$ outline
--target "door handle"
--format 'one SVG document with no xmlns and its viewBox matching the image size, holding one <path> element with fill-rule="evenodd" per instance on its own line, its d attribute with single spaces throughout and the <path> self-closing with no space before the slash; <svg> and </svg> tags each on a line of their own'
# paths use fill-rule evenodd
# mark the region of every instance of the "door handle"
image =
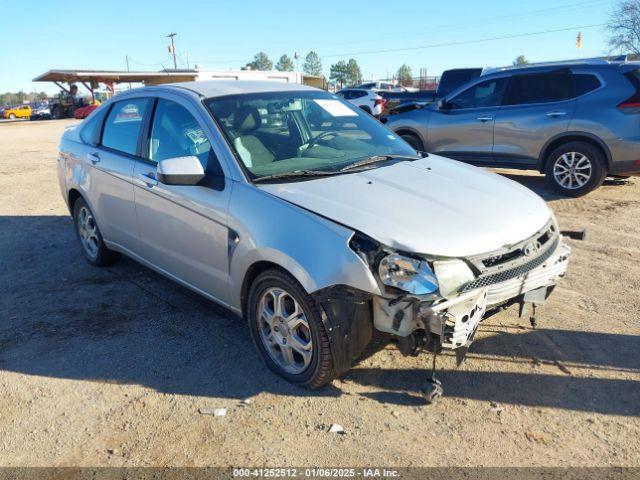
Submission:
<svg viewBox="0 0 640 480">
<path fill-rule="evenodd" d="M 138 178 L 141 180 L 150 188 L 158 184 L 158 182 L 153 172 L 150 172 L 146 174 L 138 174 Z"/>
<path fill-rule="evenodd" d="M 483 122 L 485 122 L 493 120 L 493 116 L 489 115 L 487 115 L 483 116 L 477 117 L 477 120 Z"/>
<path fill-rule="evenodd" d="M 90 162 L 94 165 L 100 162 L 100 158 L 99 154 L 94 152 L 95 153 L 89 153 L 87 156 Z"/>
<path fill-rule="evenodd" d="M 547 113 L 546 112 L 546 116 L 550 118 L 555 118 L 559 117 L 566 116 L 567 112 L 565 111 L 552 111 Z"/>
</svg>

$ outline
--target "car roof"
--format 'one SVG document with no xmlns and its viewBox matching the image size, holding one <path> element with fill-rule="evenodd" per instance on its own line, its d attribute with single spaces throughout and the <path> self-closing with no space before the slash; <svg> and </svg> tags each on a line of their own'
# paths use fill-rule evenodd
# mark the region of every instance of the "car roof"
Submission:
<svg viewBox="0 0 640 480">
<path fill-rule="evenodd" d="M 321 91 L 319 89 L 296 83 L 291 83 L 263 80 L 208 80 L 206 81 L 197 81 L 166 84 L 155 86 L 153 88 L 186 89 L 204 97 L 216 97 L 237 94 L 243 94 L 269 92 L 296 91 Z"/>
<path fill-rule="evenodd" d="M 584 68 L 596 70 L 603 69 L 615 69 L 629 65 L 631 66 L 640 64 L 638 61 L 619 61 L 613 60 L 609 61 L 597 58 L 595 59 L 573 60 L 537 63 L 494 68 L 486 68 L 480 78 L 485 78 L 491 76 L 501 74 L 541 73 L 567 69 L 580 68 Z"/>
</svg>

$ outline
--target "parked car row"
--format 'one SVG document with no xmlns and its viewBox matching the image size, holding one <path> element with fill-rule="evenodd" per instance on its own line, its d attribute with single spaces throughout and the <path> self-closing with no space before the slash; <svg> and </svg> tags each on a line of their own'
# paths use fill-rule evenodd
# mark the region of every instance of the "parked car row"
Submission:
<svg viewBox="0 0 640 480">
<path fill-rule="evenodd" d="M 361 109 L 327 92 L 300 85 L 273 82 L 211 81 L 146 87 L 122 93 L 103 104 L 81 124 L 64 131 L 57 160 L 60 189 L 72 215 L 83 254 L 92 265 L 108 265 L 122 253 L 245 317 L 255 347 L 269 368 L 293 383 L 317 389 L 350 368 L 368 346 L 383 339 L 394 339 L 403 354 L 451 349 L 463 358 L 484 315 L 512 304 L 543 304 L 566 271 L 571 250 L 564 244 L 556 220 L 545 202 L 528 189 L 504 177 L 435 155 L 423 154 Z M 432 375 L 422 391 L 430 402 L 443 391 Z M 482 99 L 492 95 L 483 86 Z"/>
<path fill-rule="evenodd" d="M 424 107 L 445 96 L 453 90 L 482 74 L 483 68 L 465 68 L 444 71 L 441 77 L 436 90 L 420 90 L 416 88 L 409 88 L 396 84 L 385 82 L 375 82 L 365 83 L 355 87 L 339 90 L 337 94 L 375 116 L 386 114 L 392 115 Z M 381 109 L 374 108 L 373 100 L 378 100 L 378 105 L 381 105 Z M 386 101 L 381 102 L 378 96 Z"/>
<path fill-rule="evenodd" d="M 9 119 L 30 118 L 32 111 L 30 105 L 18 105 L 20 106 L 11 107 L 3 109 L 2 116 L 5 119 Z"/>
</svg>

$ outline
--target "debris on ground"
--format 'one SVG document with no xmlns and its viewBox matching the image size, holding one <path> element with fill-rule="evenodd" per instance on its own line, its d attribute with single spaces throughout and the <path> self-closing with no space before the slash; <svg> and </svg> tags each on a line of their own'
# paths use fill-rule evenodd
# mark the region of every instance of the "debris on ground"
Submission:
<svg viewBox="0 0 640 480">
<path fill-rule="evenodd" d="M 529 431 L 525 431 L 525 436 L 530 442 L 541 443 L 546 445 L 550 442 L 547 438 L 540 434 L 533 432 Z"/>
<path fill-rule="evenodd" d="M 567 375 L 572 375 L 572 373 L 563 363 L 556 359 L 555 361 L 554 359 L 554 364 L 564 373 L 569 374 Z"/>
<path fill-rule="evenodd" d="M 222 416 L 226 416 L 227 412 L 227 408 L 216 408 L 200 407 L 198 410 L 199 413 L 205 415 L 212 415 L 217 417 Z"/>
<path fill-rule="evenodd" d="M 243 399 L 239 404 L 239 406 L 243 407 L 251 405 L 253 402 L 254 401 L 250 398 L 245 398 L 247 399 Z"/>
<path fill-rule="evenodd" d="M 329 432 L 343 435 L 346 433 L 344 429 L 341 425 L 337 424 L 332 424 L 329 430 Z"/>
</svg>

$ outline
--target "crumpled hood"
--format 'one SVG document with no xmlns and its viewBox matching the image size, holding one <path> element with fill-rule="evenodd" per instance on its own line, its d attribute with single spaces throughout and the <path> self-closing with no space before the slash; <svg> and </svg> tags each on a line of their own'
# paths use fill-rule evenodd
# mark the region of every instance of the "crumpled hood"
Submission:
<svg viewBox="0 0 640 480">
<path fill-rule="evenodd" d="M 523 240 L 537 232 L 550 218 L 550 210 L 540 197 L 518 183 L 482 169 L 434 155 L 420 160 L 401 162 L 368 171 L 283 184 L 260 184 L 259 188 L 285 200 L 361 232 L 390 247 L 400 250 L 432 255 L 457 257 L 490 252 Z"/>
</svg>

